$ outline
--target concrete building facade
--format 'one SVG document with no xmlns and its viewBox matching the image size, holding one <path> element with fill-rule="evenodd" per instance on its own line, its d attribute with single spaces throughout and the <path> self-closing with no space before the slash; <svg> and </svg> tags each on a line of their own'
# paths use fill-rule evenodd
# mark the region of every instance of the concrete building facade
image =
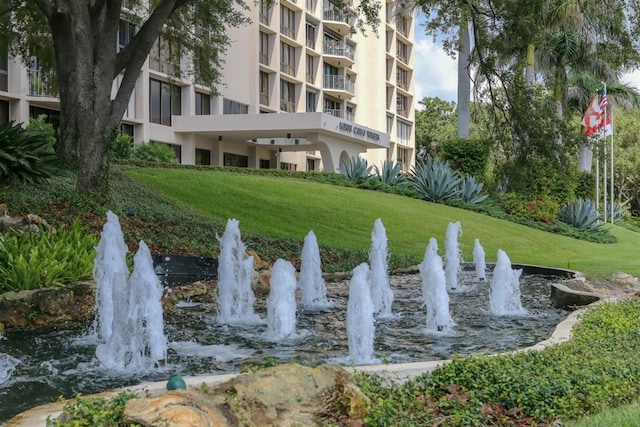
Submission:
<svg viewBox="0 0 640 427">
<path fill-rule="evenodd" d="M 261 1 L 248 2 L 251 24 L 229 30 L 231 44 L 224 59 L 223 86 L 218 88 L 218 94 L 180 73 L 188 67 L 189 55 L 173 55 L 173 45 L 160 38 L 143 66 L 120 129 L 131 135 L 137 144 L 155 141 L 171 144 L 181 163 L 262 168 L 277 168 L 303 171 L 320 170 L 335 172 L 343 161 L 356 156 L 364 157 L 371 165 L 380 165 L 386 160 L 401 163 L 404 171 L 408 171 L 415 158 L 414 87 L 414 23 L 412 14 L 399 14 L 393 1 L 388 0 L 382 6 L 380 27 L 363 34 L 354 29 L 354 14 L 350 8 L 342 9 L 330 0 L 281 0 L 268 7 Z M 30 117 L 43 116 L 56 126 L 59 121 L 59 102 L 53 78 L 34 61 L 27 67 L 20 61 L 0 55 L 0 123 L 12 120 L 23 123 Z M 135 32 L 135 26 L 122 18 L 118 44 L 124 46 Z"/>
</svg>

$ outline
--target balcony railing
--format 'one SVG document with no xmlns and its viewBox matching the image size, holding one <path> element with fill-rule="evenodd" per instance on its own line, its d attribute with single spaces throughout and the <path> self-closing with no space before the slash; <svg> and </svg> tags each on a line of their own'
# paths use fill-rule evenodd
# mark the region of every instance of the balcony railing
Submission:
<svg viewBox="0 0 640 427">
<path fill-rule="evenodd" d="M 396 21 L 396 30 L 405 37 L 408 38 L 409 30 L 409 20 L 405 18 L 398 18 Z"/>
<path fill-rule="evenodd" d="M 283 63 L 281 63 L 280 66 L 280 71 L 287 74 L 291 76 L 295 76 L 296 72 L 296 69 L 294 65 Z"/>
<path fill-rule="evenodd" d="M 291 101 L 280 100 L 280 109 L 281 111 L 290 112 L 295 112 L 295 103 Z"/>
<path fill-rule="evenodd" d="M 325 20 L 341 22 L 345 23 L 352 26 L 354 15 L 352 12 L 345 10 L 341 10 L 331 6 L 327 7 L 326 4 L 323 10 L 323 19 Z"/>
<path fill-rule="evenodd" d="M 398 80 L 397 82 L 397 86 L 402 89 L 406 91 L 408 88 L 408 83 L 406 81 L 402 80 Z"/>
<path fill-rule="evenodd" d="M 269 25 L 269 18 L 267 14 L 261 13 L 260 12 L 259 18 L 259 22 L 266 25 Z"/>
<path fill-rule="evenodd" d="M 265 105 L 269 105 L 269 95 L 266 93 L 260 93 L 260 104 Z"/>
<path fill-rule="evenodd" d="M 264 65 L 269 65 L 269 59 L 267 54 L 265 53 L 259 53 L 259 62 Z"/>
<path fill-rule="evenodd" d="M 408 118 L 408 110 L 405 109 L 399 106 L 398 105 L 396 112 L 397 110 L 397 114 L 403 117 Z"/>
<path fill-rule="evenodd" d="M 336 117 L 350 121 L 354 121 L 355 117 L 354 113 L 349 111 L 337 109 L 328 109 L 326 108 L 322 111 L 326 114 L 332 115 L 332 116 Z"/>
<path fill-rule="evenodd" d="M 324 75 L 323 88 L 328 89 L 339 90 L 343 90 L 348 92 L 352 94 L 354 93 L 354 81 L 339 75 Z"/>
<path fill-rule="evenodd" d="M 341 42 L 325 41 L 323 44 L 323 53 L 328 55 L 341 56 L 346 57 L 353 61 L 354 59 L 354 48 L 346 43 Z"/>
<path fill-rule="evenodd" d="M 306 82 L 309 83 L 313 84 L 314 82 L 314 75 L 310 73 L 306 73 Z"/>
<path fill-rule="evenodd" d="M 41 68 L 31 68 L 29 71 L 29 95 L 32 96 L 55 97 L 59 97 L 59 92 L 54 72 L 50 71 L 46 71 Z"/>
<path fill-rule="evenodd" d="M 313 38 L 306 38 L 306 46 L 312 48 L 310 49 L 315 49 L 315 39 Z"/>
<path fill-rule="evenodd" d="M 293 28 L 286 26 L 281 25 L 280 30 L 281 34 L 282 34 L 290 38 L 295 39 L 295 32 Z"/>
</svg>

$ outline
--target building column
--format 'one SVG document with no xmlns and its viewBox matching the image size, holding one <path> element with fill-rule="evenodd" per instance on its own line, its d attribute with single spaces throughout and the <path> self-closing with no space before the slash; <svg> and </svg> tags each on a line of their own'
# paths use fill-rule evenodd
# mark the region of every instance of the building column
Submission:
<svg viewBox="0 0 640 427">
<path fill-rule="evenodd" d="M 184 134 L 181 139 L 182 160 L 182 164 L 187 164 L 194 165 L 195 163 L 196 136 L 193 134 Z"/>
</svg>

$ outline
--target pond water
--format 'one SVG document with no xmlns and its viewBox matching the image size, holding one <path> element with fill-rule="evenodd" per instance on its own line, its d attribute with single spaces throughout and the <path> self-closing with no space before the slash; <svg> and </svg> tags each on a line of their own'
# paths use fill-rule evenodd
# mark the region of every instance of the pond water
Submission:
<svg viewBox="0 0 640 427">
<path fill-rule="evenodd" d="M 260 337 L 267 326 L 233 327 L 216 323 L 216 304 L 180 303 L 174 313 L 165 314 L 165 333 L 169 342 L 167 366 L 146 372 L 119 373 L 107 372 L 100 368 L 95 361 L 95 342 L 80 330 L 62 330 L 45 333 L 8 333 L 7 339 L 0 341 L 0 352 L 20 360 L 13 373 L 0 384 L 0 425 L 13 416 L 29 408 L 57 400 L 59 396 L 72 397 L 77 394 L 89 394 L 150 381 L 162 381 L 176 374 L 184 376 L 238 372 L 247 367 L 273 362 L 279 363 L 294 362 L 310 365 L 329 363 L 349 365 L 346 327 L 345 323 L 348 291 L 348 282 L 327 283 L 327 296 L 337 304 L 334 308 L 312 311 L 297 311 L 298 338 L 283 342 L 269 342 Z M 450 310 L 457 327 L 449 334 L 428 332 L 425 328 L 426 315 L 419 299 L 421 292 L 420 275 L 396 275 L 389 278 L 395 297 L 392 309 L 394 317 L 376 321 L 374 356 L 385 364 L 448 359 L 455 354 L 495 353 L 527 347 L 548 338 L 557 324 L 566 318 L 568 311 L 553 308 L 550 301 L 550 278 L 538 275 L 523 275 L 520 280 L 523 305 L 528 314 L 521 316 L 502 317 L 489 314 L 489 295 L 491 276 L 489 272 L 486 282 L 475 283 L 468 292 L 450 294 Z M 256 313 L 266 319 L 266 295 L 256 291 Z M 472 283 L 472 273 L 464 272 L 460 282 Z"/>
</svg>

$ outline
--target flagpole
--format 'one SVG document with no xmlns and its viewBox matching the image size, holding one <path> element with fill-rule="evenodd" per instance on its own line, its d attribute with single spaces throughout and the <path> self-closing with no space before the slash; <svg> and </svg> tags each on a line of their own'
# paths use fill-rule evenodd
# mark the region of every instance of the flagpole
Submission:
<svg viewBox="0 0 640 427">
<path fill-rule="evenodd" d="M 607 206 L 608 202 L 607 193 L 607 178 L 608 174 L 607 170 L 607 143 L 606 138 L 604 135 L 604 128 L 601 132 L 602 137 L 601 141 L 603 144 L 603 164 L 604 162 L 603 169 L 603 214 L 604 222 L 606 223 L 608 219 L 608 213 Z"/>
<path fill-rule="evenodd" d="M 599 103 L 602 109 L 603 116 L 602 116 L 600 125 L 603 147 L 604 147 L 603 152 L 604 155 L 603 160 L 604 164 L 603 179 L 603 188 L 604 186 L 603 195 L 603 210 L 604 222 L 607 222 L 608 215 L 607 205 L 608 201 L 607 194 L 607 180 L 608 176 L 607 171 L 607 151 L 606 128 L 607 105 L 608 105 L 607 97 L 606 92 L 606 83 L 602 81 L 603 85 L 603 89 L 599 101 Z M 611 206 L 608 208 L 611 209 Z"/>
<path fill-rule="evenodd" d="M 596 156 L 596 195 L 595 199 L 596 201 L 596 212 L 599 213 L 600 209 L 599 204 L 600 206 L 600 156 L 599 141 L 596 139 L 594 146 L 595 146 Z"/>
<path fill-rule="evenodd" d="M 610 147 L 610 217 L 612 225 L 614 221 L 614 208 L 613 210 L 614 202 L 614 135 L 613 112 L 613 105 L 610 109 L 611 130 Z"/>
</svg>

